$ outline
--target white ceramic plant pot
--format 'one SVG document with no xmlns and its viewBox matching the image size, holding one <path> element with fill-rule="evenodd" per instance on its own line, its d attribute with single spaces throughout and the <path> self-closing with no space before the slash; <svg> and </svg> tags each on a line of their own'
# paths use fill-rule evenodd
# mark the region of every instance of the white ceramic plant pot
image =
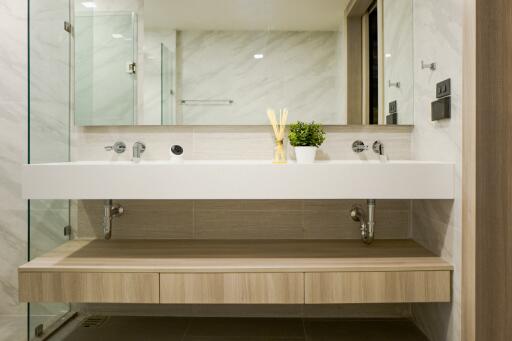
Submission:
<svg viewBox="0 0 512 341">
<path fill-rule="evenodd" d="M 310 164 L 315 162 L 316 154 L 318 148 L 316 147 L 295 147 L 295 152 L 297 163 L 302 164 Z"/>
</svg>

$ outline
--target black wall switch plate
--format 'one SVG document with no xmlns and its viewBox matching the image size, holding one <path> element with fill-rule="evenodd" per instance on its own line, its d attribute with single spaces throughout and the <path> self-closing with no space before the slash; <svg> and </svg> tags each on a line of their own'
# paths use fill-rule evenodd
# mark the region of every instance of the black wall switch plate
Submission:
<svg viewBox="0 0 512 341">
<path fill-rule="evenodd" d="M 389 103 L 389 113 L 392 114 L 397 114 L 398 110 L 397 112 L 397 101 L 393 101 Z"/>
<path fill-rule="evenodd" d="M 440 98 L 448 96 L 451 96 L 451 79 L 448 79 L 444 81 L 437 84 L 436 91 L 436 98 Z"/>
<path fill-rule="evenodd" d="M 445 119 L 450 119 L 451 117 L 451 97 L 445 97 L 433 102 L 432 103 L 432 121 L 437 121 Z"/>
</svg>

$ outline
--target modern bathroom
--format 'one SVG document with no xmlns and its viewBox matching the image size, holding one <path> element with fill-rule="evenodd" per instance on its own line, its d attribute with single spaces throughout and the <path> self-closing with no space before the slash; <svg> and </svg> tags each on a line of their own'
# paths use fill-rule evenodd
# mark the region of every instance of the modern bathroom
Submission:
<svg viewBox="0 0 512 341">
<path fill-rule="evenodd" d="M 0 115 L 0 340 L 52 341 L 114 340 L 289 341 L 503 341 L 512 339 L 512 249 L 512 159 L 511 154 L 512 96 L 507 92 L 512 84 L 512 3 L 501 0 L 0 0 L 1 51 Z"/>
</svg>

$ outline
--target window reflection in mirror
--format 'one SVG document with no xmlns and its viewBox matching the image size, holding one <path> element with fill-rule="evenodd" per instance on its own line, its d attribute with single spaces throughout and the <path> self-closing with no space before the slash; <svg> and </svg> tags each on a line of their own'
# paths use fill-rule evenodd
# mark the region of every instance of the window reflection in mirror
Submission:
<svg viewBox="0 0 512 341">
<path fill-rule="evenodd" d="M 373 125 L 379 124 L 379 49 L 378 10 L 375 4 L 366 15 L 366 21 L 368 24 L 367 30 L 368 38 L 368 55 L 369 57 L 367 61 L 368 65 L 368 82 L 369 86 L 368 97 L 368 124 Z"/>
</svg>

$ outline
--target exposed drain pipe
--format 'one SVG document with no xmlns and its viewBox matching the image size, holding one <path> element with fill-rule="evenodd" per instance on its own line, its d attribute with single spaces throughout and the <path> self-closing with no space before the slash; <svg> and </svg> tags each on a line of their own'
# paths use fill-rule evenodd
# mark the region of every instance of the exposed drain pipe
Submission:
<svg viewBox="0 0 512 341">
<path fill-rule="evenodd" d="M 358 205 L 354 205 L 350 211 L 350 215 L 353 220 L 360 223 L 361 229 L 361 233 L 362 241 L 366 244 L 371 244 L 374 239 L 375 217 L 376 200 L 372 199 L 367 200 L 368 210 L 368 215 L 363 208 Z"/>
<path fill-rule="evenodd" d="M 124 212 L 124 208 L 118 204 L 114 205 L 112 200 L 106 200 L 104 203 L 104 212 L 103 223 L 104 239 L 110 240 L 112 235 L 112 222 L 113 218 L 122 216 Z"/>
</svg>

